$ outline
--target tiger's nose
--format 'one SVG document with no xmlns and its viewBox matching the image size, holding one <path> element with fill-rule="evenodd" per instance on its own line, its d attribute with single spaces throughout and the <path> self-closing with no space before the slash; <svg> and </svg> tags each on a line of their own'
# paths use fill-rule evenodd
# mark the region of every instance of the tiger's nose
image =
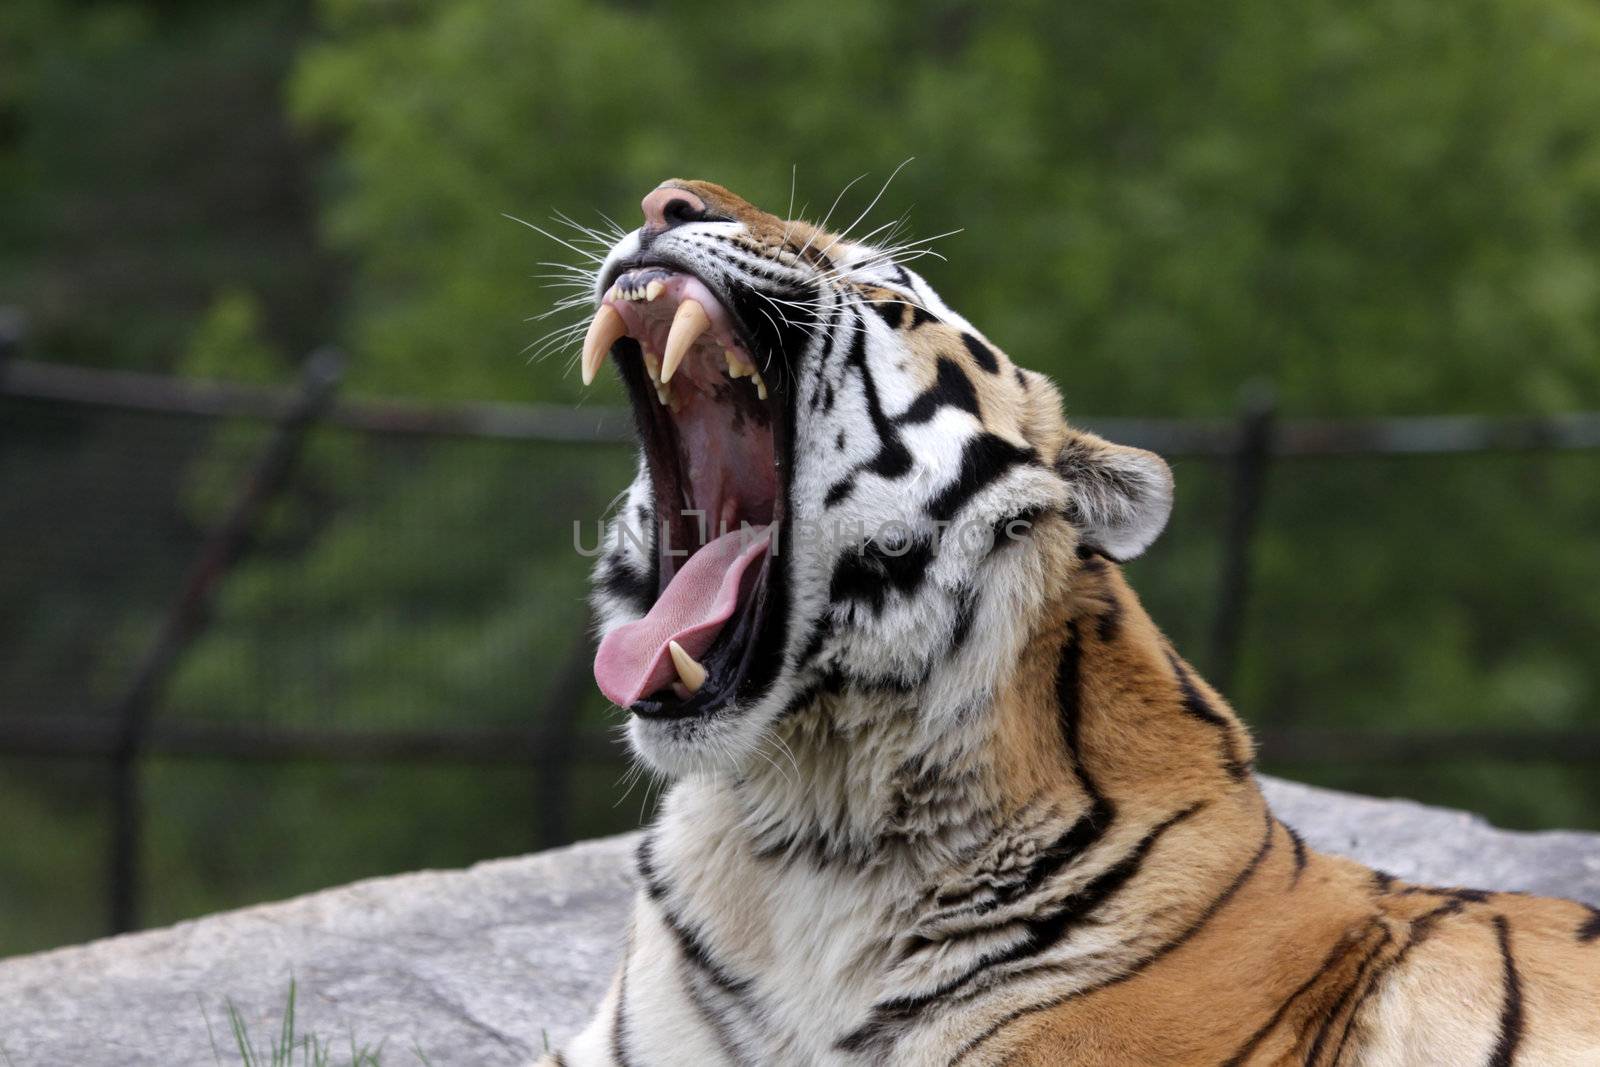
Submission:
<svg viewBox="0 0 1600 1067">
<path fill-rule="evenodd" d="M 707 206 L 701 198 L 686 190 L 669 187 L 659 187 L 645 196 L 641 205 L 648 229 L 665 230 L 678 225 L 703 219 L 707 212 Z"/>
</svg>

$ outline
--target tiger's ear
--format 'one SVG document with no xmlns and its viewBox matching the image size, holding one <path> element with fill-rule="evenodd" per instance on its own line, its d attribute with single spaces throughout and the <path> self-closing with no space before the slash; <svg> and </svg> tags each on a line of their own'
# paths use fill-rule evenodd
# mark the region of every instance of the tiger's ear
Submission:
<svg viewBox="0 0 1600 1067">
<path fill-rule="evenodd" d="M 1165 527 L 1173 505 L 1174 483 L 1169 467 L 1157 454 L 1141 449 L 1117 445 L 1089 433 L 1070 430 L 1056 461 L 1056 469 L 1072 491 L 1067 508 L 1068 519 L 1079 529 L 1083 545 L 1121 562 L 1145 552 Z"/>
</svg>

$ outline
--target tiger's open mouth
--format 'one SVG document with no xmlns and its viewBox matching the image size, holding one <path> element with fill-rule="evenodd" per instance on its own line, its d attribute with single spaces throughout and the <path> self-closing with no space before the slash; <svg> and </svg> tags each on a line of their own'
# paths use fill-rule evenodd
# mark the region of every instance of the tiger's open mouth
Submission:
<svg viewBox="0 0 1600 1067">
<path fill-rule="evenodd" d="M 600 689 L 611 701 L 641 717 L 674 718 L 713 712 L 773 673 L 757 656 L 773 609 L 777 555 L 774 547 L 784 508 L 781 464 L 786 433 L 779 375 L 761 373 L 772 368 L 728 305 L 701 278 L 672 264 L 619 264 L 584 344 L 584 380 L 590 380 L 608 351 L 614 354 L 633 407 L 654 490 L 656 599 L 644 617 L 609 631 L 598 648 L 593 672 Z"/>
</svg>

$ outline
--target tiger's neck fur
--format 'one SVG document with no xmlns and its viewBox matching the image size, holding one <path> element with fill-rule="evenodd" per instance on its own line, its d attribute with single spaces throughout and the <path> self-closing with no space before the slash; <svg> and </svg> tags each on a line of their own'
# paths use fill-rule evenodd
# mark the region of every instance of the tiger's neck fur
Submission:
<svg viewBox="0 0 1600 1067">
<path fill-rule="evenodd" d="M 788 722 L 758 772 L 731 784 L 755 846 L 762 855 L 901 870 L 907 877 L 930 877 L 963 861 L 1041 806 L 1095 816 L 1114 796 L 1136 803 L 1140 795 L 1168 795 L 1184 783 L 1209 796 L 1219 787 L 1248 799 L 1255 794 L 1248 772 L 1254 751 L 1248 733 L 1225 703 L 1179 658 L 1149 618 L 1116 566 L 1097 554 L 1079 558 L 1064 531 L 1043 526 L 1035 549 L 1046 556 L 1048 584 L 1034 606 L 1016 665 L 984 705 L 931 725 L 914 693 L 849 688 L 824 695 L 812 710 Z"/>
<path fill-rule="evenodd" d="M 1015 668 L 986 707 L 932 731 L 912 695 L 836 692 L 788 725 L 771 763 L 747 777 L 689 779 L 676 784 L 639 858 L 646 890 L 689 957 L 717 962 L 689 976 L 702 1010 L 737 1062 L 821 1062 L 890 1056 L 912 1063 L 915 1043 L 933 1039 L 922 1010 L 931 1004 L 959 1004 L 979 1019 L 991 980 L 1010 971 L 1052 993 L 1110 981 L 1179 940 L 1261 850 L 1272 823 L 1248 769 L 1252 749 L 1246 732 L 1223 703 L 1172 651 L 1112 564 L 1098 556 L 1077 557 L 1071 537 L 1046 526 L 1039 546 L 1056 564 L 1028 625 Z M 1157 844 L 1182 856 L 1128 883 Z M 1115 895 L 1115 934 L 1095 929 L 1096 910 Z"/>
</svg>

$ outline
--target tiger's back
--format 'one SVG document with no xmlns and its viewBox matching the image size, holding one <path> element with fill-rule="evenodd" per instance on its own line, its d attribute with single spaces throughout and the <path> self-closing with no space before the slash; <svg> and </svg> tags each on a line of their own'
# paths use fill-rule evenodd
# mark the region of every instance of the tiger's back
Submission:
<svg viewBox="0 0 1600 1067">
<path fill-rule="evenodd" d="M 1079 748 L 1090 774 L 1100 758 L 1121 766 L 1105 774 L 1138 790 L 1179 779 L 1179 767 L 1161 767 L 1158 752 L 1200 754 L 1199 737 L 1153 747 L 1148 778 L 1126 767 L 1126 716 L 1094 703 L 1131 677 L 1154 678 L 1156 691 L 1118 697 L 1207 724 L 1222 738 L 1209 792 L 1201 785 L 1195 803 L 1224 807 L 1228 826 L 1196 833 L 1197 844 L 1231 844 L 1230 861 L 1212 868 L 1208 888 L 1173 925 L 1177 933 L 1133 957 L 1112 979 L 1013 1006 L 947 1062 L 953 1063 L 1299 1065 L 1600 1064 L 1600 909 L 1564 900 L 1404 883 L 1353 861 L 1313 851 L 1268 809 L 1257 788 L 1231 788 L 1242 728 L 1218 697 L 1177 658 L 1154 631 L 1112 634 L 1102 620 L 1142 617 L 1132 593 L 1112 568 L 1092 560 L 1086 567 L 1103 605 L 1072 626 L 1081 644 L 1079 715 L 1106 718 L 1107 753 Z M 1178 853 L 1168 857 L 1177 877 L 1190 881 L 1194 870 Z M 1170 807 L 1185 811 L 1185 789 L 1162 788 Z M 1172 665 L 1172 684 L 1163 697 L 1158 657 Z M 1125 641 L 1148 646 L 1142 652 L 1114 646 Z M 1145 916 L 1162 910 L 1153 893 L 1151 904 Z"/>
</svg>

